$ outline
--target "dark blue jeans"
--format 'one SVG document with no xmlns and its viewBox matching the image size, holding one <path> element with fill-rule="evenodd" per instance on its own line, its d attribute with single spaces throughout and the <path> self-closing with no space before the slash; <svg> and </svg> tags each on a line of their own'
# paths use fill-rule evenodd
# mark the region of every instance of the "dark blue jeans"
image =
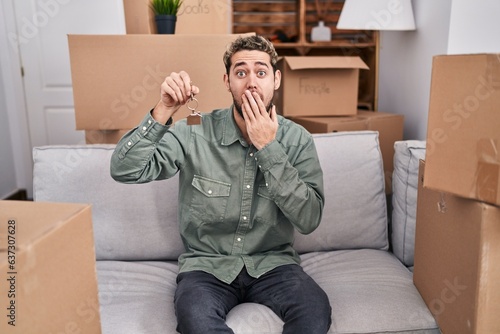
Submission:
<svg viewBox="0 0 500 334">
<path fill-rule="evenodd" d="M 326 334 L 331 324 L 331 309 L 327 295 L 317 284 L 314 280 L 305 273 L 299 265 L 284 265 L 274 269 L 257 279 L 250 276 L 244 268 L 235 280 L 229 285 L 220 281 L 210 274 L 200 271 L 185 272 L 178 275 L 177 282 L 177 288 L 174 301 L 178 324 L 176 329 L 183 334 L 212 334 L 234 333 L 225 323 L 227 313 L 238 304 L 246 302 L 251 302 L 265 305 L 275 312 L 284 322 L 283 333 L 312 334 Z"/>
</svg>

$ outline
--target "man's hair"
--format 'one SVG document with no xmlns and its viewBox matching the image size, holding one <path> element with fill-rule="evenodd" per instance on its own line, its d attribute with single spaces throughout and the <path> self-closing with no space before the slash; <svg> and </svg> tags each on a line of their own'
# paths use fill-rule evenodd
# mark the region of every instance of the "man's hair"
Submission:
<svg viewBox="0 0 500 334">
<path fill-rule="evenodd" d="M 255 50 L 264 52 L 269 54 L 272 67 L 274 72 L 277 70 L 278 55 L 273 45 L 270 41 L 263 37 L 258 35 L 254 35 L 250 36 L 244 37 L 239 37 L 233 42 L 229 45 L 223 56 L 223 61 L 226 69 L 226 73 L 229 74 L 230 69 L 231 65 L 231 57 L 236 53 L 243 50 Z"/>
</svg>

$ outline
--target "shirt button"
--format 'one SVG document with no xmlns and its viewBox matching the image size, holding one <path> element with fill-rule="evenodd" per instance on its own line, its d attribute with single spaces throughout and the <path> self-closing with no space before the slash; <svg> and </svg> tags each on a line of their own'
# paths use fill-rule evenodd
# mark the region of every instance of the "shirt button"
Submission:
<svg viewBox="0 0 500 334">
<path fill-rule="evenodd" d="M 241 242 L 242 239 L 239 237 L 237 239 L 238 242 Z"/>
<path fill-rule="evenodd" d="M 247 185 L 246 188 L 249 189 L 252 187 L 249 185 Z"/>
<path fill-rule="evenodd" d="M 268 183 L 264 184 L 267 186 L 265 187 L 268 187 Z"/>
<path fill-rule="evenodd" d="M 258 165 L 259 168 L 261 168 L 261 165 Z"/>
<path fill-rule="evenodd" d="M 129 141 L 127 144 L 129 146 L 133 145 L 131 144 L 133 143 Z"/>
<path fill-rule="evenodd" d="M 212 194 L 212 190 L 208 190 L 208 194 Z"/>
<path fill-rule="evenodd" d="M 243 220 L 245 220 L 246 222 L 247 218 L 246 216 L 245 216 L 243 216 Z"/>
<path fill-rule="evenodd" d="M 142 130 L 145 131 L 147 130 L 147 127 L 145 126 L 143 126 Z"/>
<path fill-rule="evenodd" d="M 253 157 L 253 153 L 250 153 L 250 156 Z"/>
<path fill-rule="evenodd" d="M 153 122 L 150 120 L 148 120 L 148 124 L 151 124 Z"/>
</svg>

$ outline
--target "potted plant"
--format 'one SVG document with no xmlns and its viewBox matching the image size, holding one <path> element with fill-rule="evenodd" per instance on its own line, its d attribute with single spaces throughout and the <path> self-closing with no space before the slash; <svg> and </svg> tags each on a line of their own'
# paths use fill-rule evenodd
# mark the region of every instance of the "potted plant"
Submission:
<svg viewBox="0 0 500 334">
<path fill-rule="evenodd" d="M 175 27 L 176 23 L 177 13 L 179 9 L 182 4 L 183 0 L 151 0 L 151 7 L 155 15 L 155 19 L 157 27 L 158 34 L 175 34 Z"/>
</svg>

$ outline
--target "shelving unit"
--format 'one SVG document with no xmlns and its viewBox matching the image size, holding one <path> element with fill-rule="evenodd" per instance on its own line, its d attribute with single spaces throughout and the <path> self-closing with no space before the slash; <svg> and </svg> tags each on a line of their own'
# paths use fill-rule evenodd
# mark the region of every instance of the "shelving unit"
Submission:
<svg viewBox="0 0 500 334">
<path fill-rule="evenodd" d="M 345 0 L 292 0 L 233 0 L 233 33 L 255 32 L 272 40 L 280 56 L 359 56 L 371 69 L 360 71 L 359 92 L 358 97 L 360 109 L 377 110 L 378 53 L 379 43 L 378 32 L 374 31 L 338 30 L 336 26 Z M 320 9 L 324 14 L 323 22 L 332 29 L 332 40 L 328 42 L 310 42 L 311 29 L 318 24 L 318 4 Z"/>
</svg>

